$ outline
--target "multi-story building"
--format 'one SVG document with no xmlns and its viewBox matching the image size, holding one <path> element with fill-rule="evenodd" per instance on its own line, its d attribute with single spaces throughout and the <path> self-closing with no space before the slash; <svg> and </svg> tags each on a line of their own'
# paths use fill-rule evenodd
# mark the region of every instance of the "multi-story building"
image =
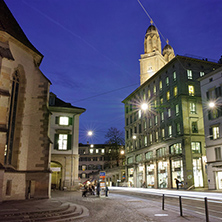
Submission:
<svg viewBox="0 0 222 222">
<path fill-rule="evenodd" d="M 113 185 L 117 185 L 119 182 L 123 182 L 125 179 L 125 166 L 124 168 L 125 160 L 125 155 L 120 151 L 124 151 L 124 147 L 120 146 L 120 149 L 116 150 L 116 152 L 119 152 L 118 158 L 116 158 L 115 152 L 113 149 L 111 149 L 109 145 L 105 144 L 79 144 L 79 152 L 80 156 L 79 163 L 79 174 L 80 182 L 83 183 L 87 180 L 91 181 L 97 179 L 95 180 L 99 180 L 99 172 L 101 171 L 105 171 L 106 173 L 106 181 L 109 186 Z"/>
<path fill-rule="evenodd" d="M 209 189 L 222 189 L 222 139 L 221 135 L 222 129 L 222 68 L 219 68 L 214 71 L 200 78 L 200 82 L 202 99 L 202 103 L 204 118 L 205 137 L 206 145 L 206 150 L 207 164 L 206 166 L 208 178 L 208 185 Z"/>
<path fill-rule="evenodd" d="M 184 188 L 188 188 L 193 185 L 196 187 L 203 187 L 207 186 L 207 179 L 205 175 L 205 150 L 204 146 L 205 140 L 200 85 L 197 79 L 201 76 L 214 70 L 220 66 L 219 64 L 203 60 L 182 56 L 175 56 L 172 48 L 168 43 L 164 48 L 161 56 L 160 40 L 154 36 L 158 36 L 158 32 L 152 24 L 147 30 L 144 43 L 145 53 L 140 59 L 141 76 L 145 78 L 145 82 L 141 77 L 141 85 L 125 99 L 122 101 L 125 105 L 125 140 L 126 162 L 126 169 L 127 179 L 133 186 L 140 187 L 145 180 L 147 187 L 162 188 L 176 188 L 175 178 L 183 182 Z M 147 63 L 145 58 L 150 58 Z M 150 48 L 146 50 L 148 43 Z M 166 56 L 169 60 L 163 60 Z M 158 66 L 164 62 L 164 65 Z M 155 65 L 158 68 L 154 69 Z"/>
<path fill-rule="evenodd" d="M 50 82 L 43 74 L 39 67 L 43 58 L 43 56 L 30 42 L 13 16 L 4 1 L 0 0 L 0 201 L 30 198 L 46 198 L 50 197 L 50 189 L 49 185 L 50 181 L 50 151 L 49 147 L 50 141 L 48 137 L 48 122 L 49 118 L 48 101 Z"/>
<path fill-rule="evenodd" d="M 51 113 L 50 124 L 50 138 L 53 143 L 51 146 L 51 162 L 52 178 L 51 180 L 52 188 L 61 189 L 65 187 L 68 189 L 74 188 L 79 184 L 78 175 L 79 155 L 78 153 L 79 135 L 79 118 L 82 113 L 86 111 L 84 110 L 86 109 L 73 106 L 69 103 L 67 103 L 58 98 L 54 93 L 50 93 L 49 104 L 49 109 Z"/>
</svg>

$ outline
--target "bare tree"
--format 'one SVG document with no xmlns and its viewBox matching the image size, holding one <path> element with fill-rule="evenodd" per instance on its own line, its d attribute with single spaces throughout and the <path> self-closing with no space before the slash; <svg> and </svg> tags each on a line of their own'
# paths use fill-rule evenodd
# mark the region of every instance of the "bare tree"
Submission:
<svg viewBox="0 0 222 222">
<path fill-rule="evenodd" d="M 108 140 L 104 143 L 109 144 L 109 149 L 108 153 L 105 154 L 106 163 L 106 167 L 110 168 L 111 167 L 113 162 L 115 161 L 116 163 L 117 168 L 119 165 L 120 155 L 121 157 L 120 151 L 124 149 L 125 140 L 124 139 L 124 132 L 114 127 L 110 127 L 112 128 L 109 128 L 107 133 L 105 136 L 105 138 Z"/>
</svg>

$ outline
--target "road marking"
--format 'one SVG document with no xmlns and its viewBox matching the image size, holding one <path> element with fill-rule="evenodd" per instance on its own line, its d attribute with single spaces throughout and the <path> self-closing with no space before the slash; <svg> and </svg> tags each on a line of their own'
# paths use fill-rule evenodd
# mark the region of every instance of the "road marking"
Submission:
<svg viewBox="0 0 222 222">
<path fill-rule="evenodd" d="M 168 214 L 156 214 L 153 216 L 168 216 Z"/>
</svg>

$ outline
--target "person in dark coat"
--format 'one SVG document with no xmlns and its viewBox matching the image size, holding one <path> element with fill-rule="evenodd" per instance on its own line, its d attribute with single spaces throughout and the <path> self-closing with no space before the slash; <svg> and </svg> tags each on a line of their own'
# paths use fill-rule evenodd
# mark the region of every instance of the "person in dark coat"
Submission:
<svg viewBox="0 0 222 222">
<path fill-rule="evenodd" d="M 179 189 L 179 185 L 180 181 L 176 178 L 175 177 L 175 181 L 176 183 L 177 189 Z"/>
<path fill-rule="evenodd" d="M 106 185 L 105 192 L 106 197 L 108 197 L 108 192 L 109 190 L 107 186 Z"/>
</svg>

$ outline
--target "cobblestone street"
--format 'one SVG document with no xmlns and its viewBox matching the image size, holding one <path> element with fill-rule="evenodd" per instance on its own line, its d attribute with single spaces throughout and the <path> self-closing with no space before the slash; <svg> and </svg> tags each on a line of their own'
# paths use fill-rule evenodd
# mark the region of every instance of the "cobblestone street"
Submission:
<svg viewBox="0 0 222 222">
<path fill-rule="evenodd" d="M 72 192 L 59 192 L 57 191 L 52 193 L 52 198 L 56 198 L 57 200 L 66 201 L 85 206 L 89 211 L 89 217 L 86 217 L 76 220 L 82 222 L 96 222 L 103 221 L 110 222 L 108 221 L 120 222 L 139 221 L 143 222 L 148 221 L 173 221 L 177 222 L 184 221 L 203 221 L 203 218 L 197 218 L 195 215 L 191 216 L 180 217 L 178 210 L 173 211 L 167 210 L 161 211 L 161 201 L 152 201 L 139 197 L 133 197 L 114 193 L 110 193 L 108 198 L 105 197 L 101 198 L 94 196 L 82 197 L 80 191 Z"/>
</svg>

